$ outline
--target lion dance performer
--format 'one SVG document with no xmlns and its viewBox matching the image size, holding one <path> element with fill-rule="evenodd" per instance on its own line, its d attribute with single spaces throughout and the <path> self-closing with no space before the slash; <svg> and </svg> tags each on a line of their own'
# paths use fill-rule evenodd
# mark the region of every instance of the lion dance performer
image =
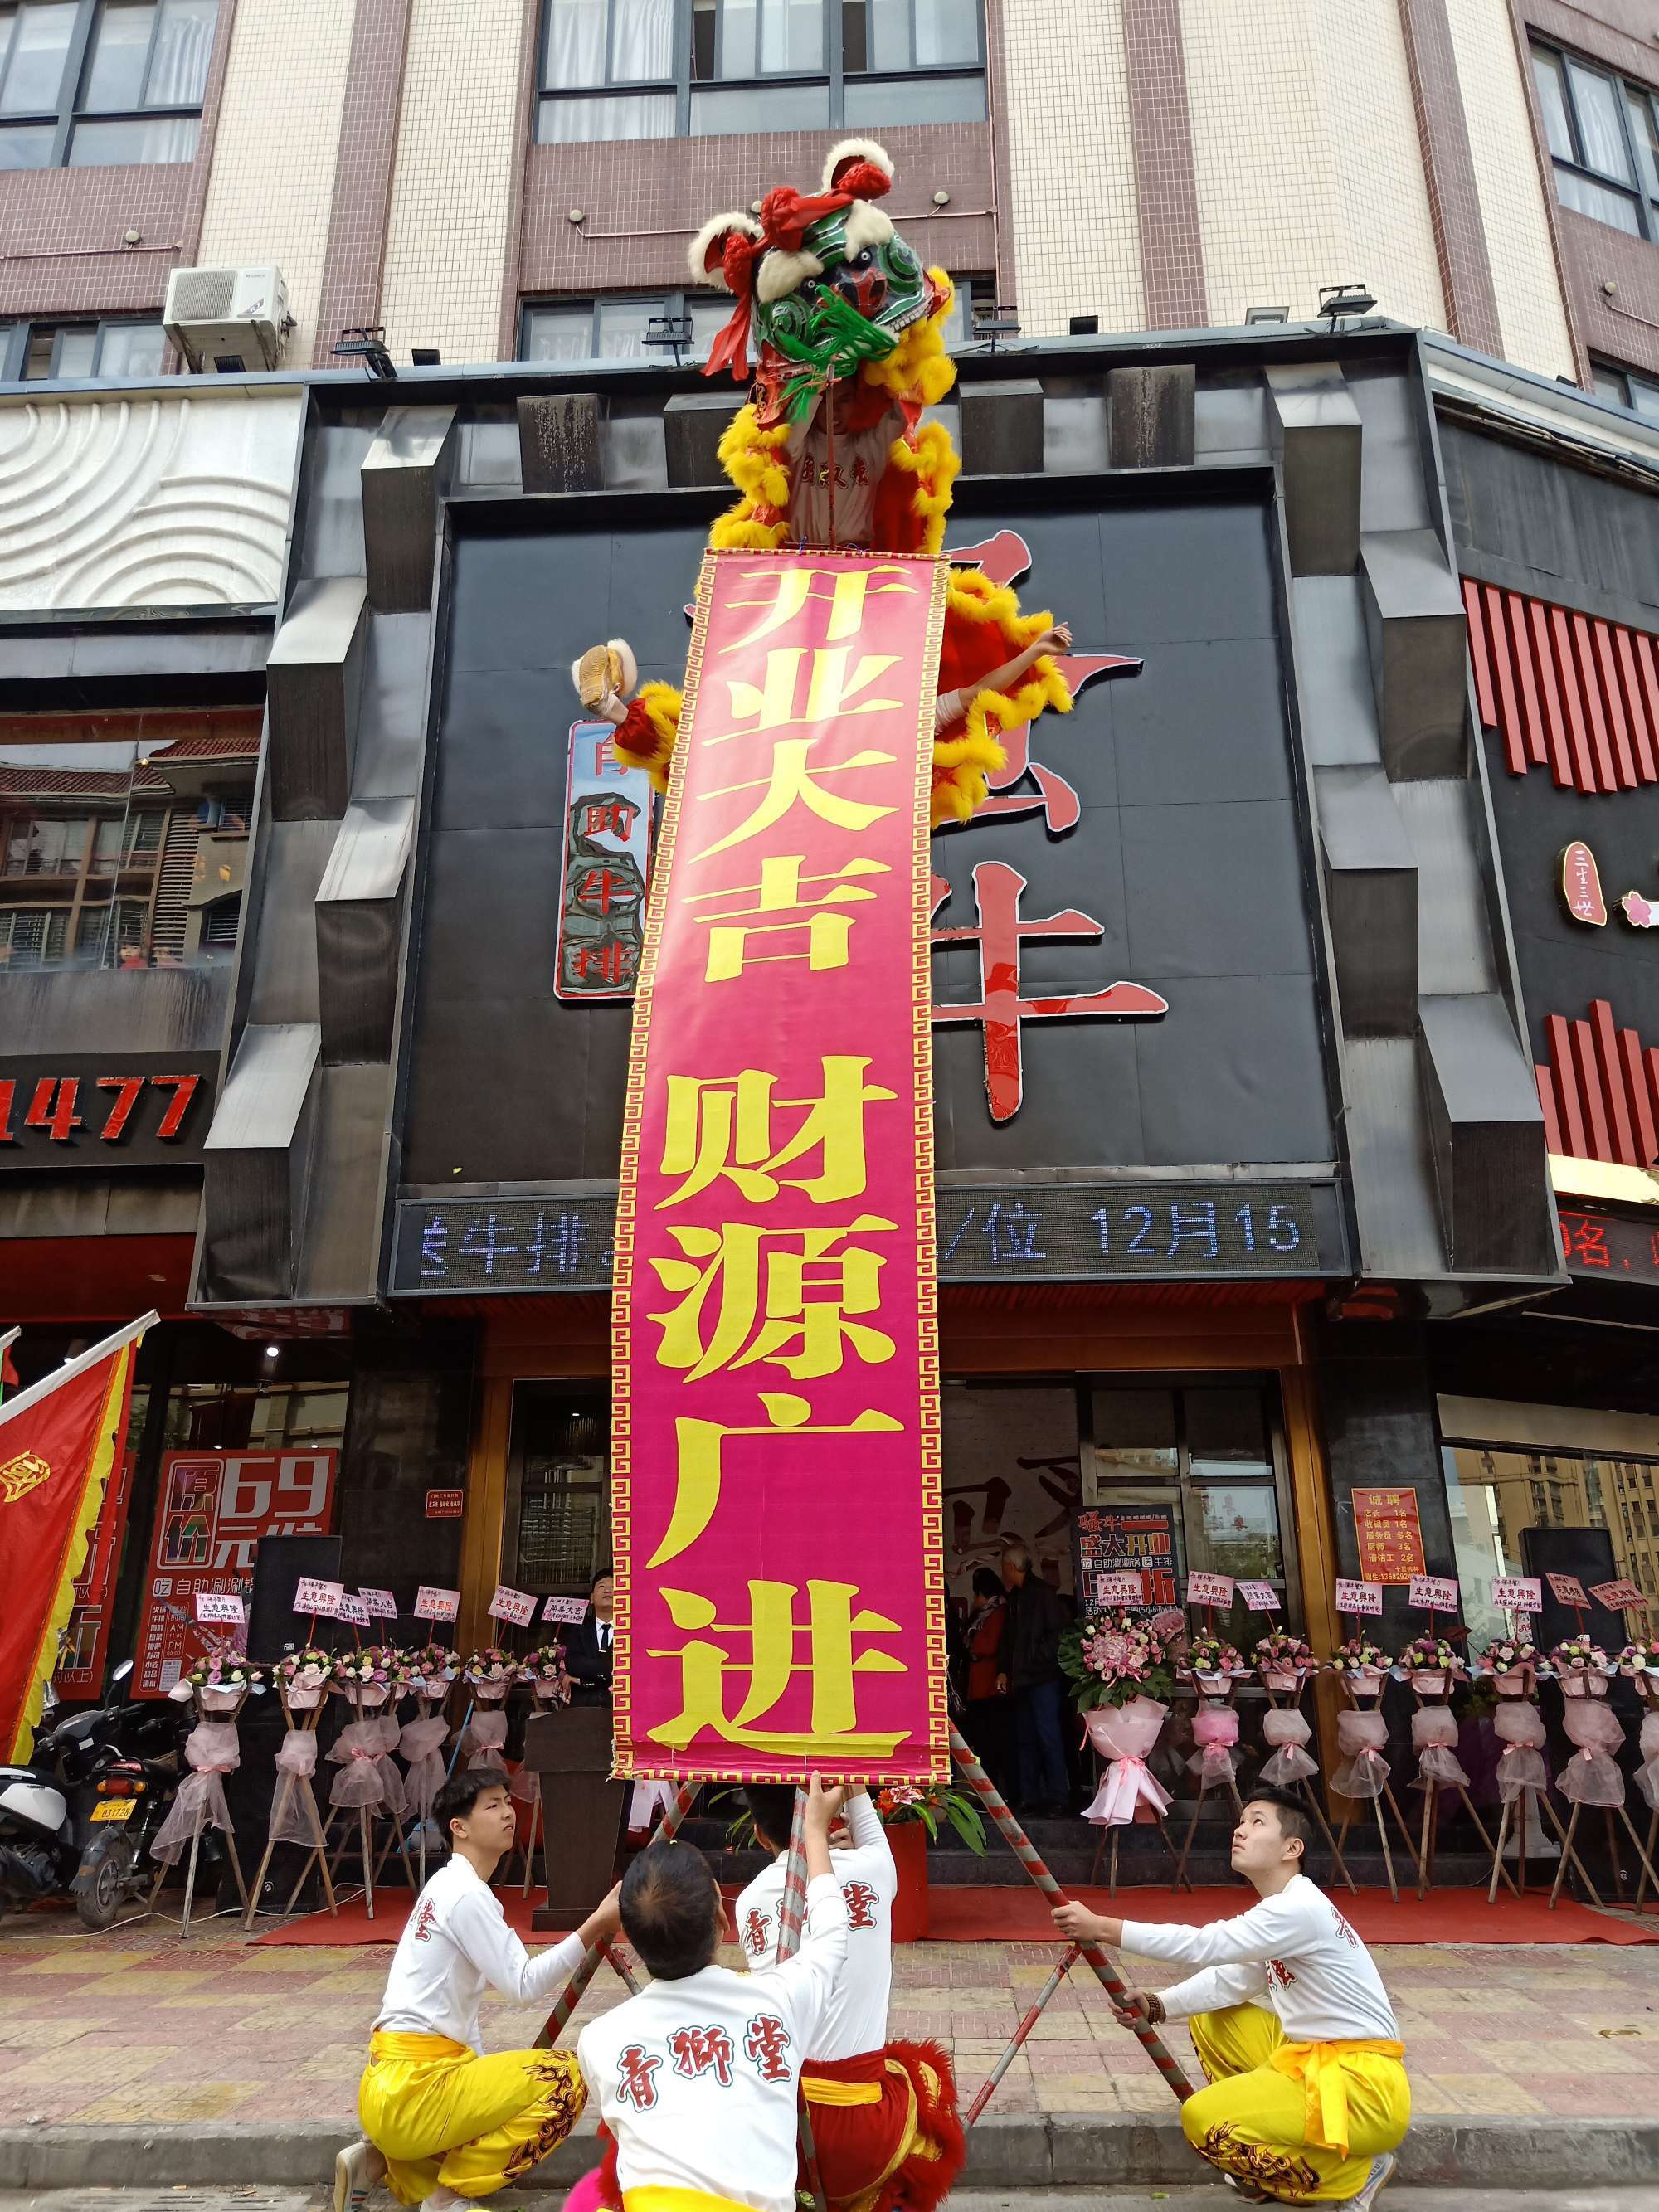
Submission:
<svg viewBox="0 0 1659 2212">
<path fill-rule="evenodd" d="M 892 162 L 876 143 L 849 139 L 830 151 L 817 196 L 780 186 L 763 200 L 759 218 L 732 213 L 706 223 L 690 249 L 690 276 L 733 295 L 733 314 L 713 346 L 704 374 L 750 377 L 751 341 L 759 341 L 750 401 L 738 410 L 718 451 L 740 499 L 710 530 L 711 550 L 768 550 L 807 546 L 927 555 L 940 553 L 959 462 L 946 427 L 921 418 L 956 381 L 942 331 L 954 295 L 943 270 L 926 270 L 877 203 L 891 187 Z M 1006 758 L 999 733 L 1024 726 L 1046 708 L 1069 713 L 1073 697 L 1051 655 L 1068 650 L 1071 632 L 1046 614 L 1023 615 L 1012 591 L 966 568 L 951 577 L 936 697 L 932 825 L 970 819 Z M 637 664 L 624 640 L 612 640 L 582 654 L 572 672 L 585 708 L 616 725 L 615 750 L 665 791 L 678 731 L 682 694 L 666 683 L 637 684 Z"/>
<path fill-rule="evenodd" d="M 848 1960 L 802 2074 L 802 2093 L 810 2108 L 821 2179 L 828 2203 L 850 2212 L 933 2211 L 946 2197 L 965 2160 L 965 2146 L 949 2056 L 939 2044 L 886 2040 L 892 1974 L 891 1913 L 898 1881 L 891 1847 L 866 1791 L 848 1796 L 846 1814 L 852 1847 L 831 1850 L 831 1867 L 848 1910 Z M 775 1960 L 784 1890 L 784 1875 L 795 1792 L 788 1786 L 750 1786 L 745 1792 L 758 1839 L 775 1861 L 744 1889 L 734 1907 L 738 1932 L 752 1970 L 766 1969 Z"/>
</svg>

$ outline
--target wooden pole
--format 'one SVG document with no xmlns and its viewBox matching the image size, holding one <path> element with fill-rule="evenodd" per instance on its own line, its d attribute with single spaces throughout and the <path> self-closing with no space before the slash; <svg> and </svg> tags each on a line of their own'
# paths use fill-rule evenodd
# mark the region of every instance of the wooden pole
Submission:
<svg viewBox="0 0 1659 2212">
<path fill-rule="evenodd" d="M 1064 1892 L 1003 1800 L 958 1729 L 951 1725 L 951 1746 L 957 1767 L 1041 1891 L 1059 1904 L 1067 1901 Z M 1133 2031 L 1179 2100 L 1184 2101 L 1194 2093 L 1185 2075 L 1150 2024 L 1142 2024 Z M 1120 2001 L 1128 1994 L 1110 1956 L 1102 1947 L 1091 1943 L 1081 1946 L 1082 1954 L 1110 1997 Z"/>
<path fill-rule="evenodd" d="M 800 1946 L 805 1917 L 807 1883 L 805 1846 L 807 1791 L 797 1787 L 789 1844 L 786 1857 L 776 1958 L 780 1965 L 796 1954 Z M 816 2212 L 827 2212 L 825 2192 L 818 2165 L 808 2101 L 804 2087 L 799 2106 L 798 2129 L 800 2160 Z"/>
</svg>

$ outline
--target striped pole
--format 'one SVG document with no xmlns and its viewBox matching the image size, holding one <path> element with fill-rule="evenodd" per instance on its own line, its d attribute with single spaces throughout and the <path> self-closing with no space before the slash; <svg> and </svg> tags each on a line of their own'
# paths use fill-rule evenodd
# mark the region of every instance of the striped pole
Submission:
<svg viewBox="0 0 1659 2212">
<path fill-rule="evenodd" d="M 807 1881 L 805 1850 L 805 1823 L 808 1798 L 805 1788 L 797 1788 L 789 1845 L 785 1862 L 783 1892 L 780 1907 L 780 1929 L 776 1957 L 779 1965 L 798 1954 L 802 1939 L 805 1915 Z M 817 2212 L 826 2212 L 826 2199 L 819 2168 L 807 2100 L 803 2091 L 799 2106 L 798 2131 L 801 2163 Z"/>
<path fill-rule="evenodd" d="M 970 2128 L 980 2116 L 1049 2001 L 1055 1995 L 1063 1978 L 1082 1954 L 1079 1945 L 1073 1944 L 1062 1957 L 1016 2030 L 1014 2037 L 1000 2057 L 974 2100 L 963 2119 L 964 2129 Z"/>
<path fill-rule="evenodd" d="M 950 1729 L 952 1755 L 964 1779 L 980 1797 L 994 1822 L 1041 1891 L 1057 1903 L 1067 1902 L 1065 1893 L 1036 1850 L 954 1723 Z M 1179 2100 L 1184 2101 L 1194 2093 L 1179 2066 L 1150 2024 L 1141 2024 L 1133 2031 Z M 1107 1951 L 1093 1943 L 1080 1946 L 1082 1954 L 1110 1998 L 1120 2001 L 1128 1993 Z"/>
<path fill-rule="evenodd" d="M 574 2013 L 603 1957 L 623 1972 L 608 1943 L 587 1948 L 536 2040 L 535 2048 L 545 2048 L 554 2044 Z M 680 1784 L 673 1803 L 665 1813 L 655 1841 L 670 1841 L 694 1804 L 699 1785 L 695 1783 Z M 623 1977 L 632 1991 L 635 1986 L 624 1972 Z"/>
</svg>

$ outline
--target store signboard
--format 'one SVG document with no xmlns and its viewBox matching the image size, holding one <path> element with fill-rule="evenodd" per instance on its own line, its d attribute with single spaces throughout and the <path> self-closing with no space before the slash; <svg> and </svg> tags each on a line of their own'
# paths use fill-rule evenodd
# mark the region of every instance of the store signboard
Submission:
<svg viewBox="0 0 1659 2212">
<path fill-rule="evenodd" d="M 1588 1279 L 1643 1283 L 1659 1286 L 1659 1218 L 1627 1218 L 1613 1214 L 1559 1205 L 1557 1210 L 1567 1268 L 1571 1274 Z"/>
<path fill-rule="evenodd" d="M 54 1172 L 175 1166 L 198 1159 L 211 1117 L 216 1056 L 200 1053 L 126 1053 L 119 1054 L 0 1054 L 0 1170 L 48 1169 Z"/>
<path fill-rule="evenodd" d="M 140 1698 L 165 1696 L 204 1648 L 203 1633 L 193 1615 L 198 1592 L 250 1597 L 258 1541 L 263 1536 L 331 1534 L 338 1455 L 332 1448 L 289 1450 L 180 1450 L 167 1454 L 162 1463 L 151 1560 L 141 1612 L 132 1693 Z"/>
</svg>

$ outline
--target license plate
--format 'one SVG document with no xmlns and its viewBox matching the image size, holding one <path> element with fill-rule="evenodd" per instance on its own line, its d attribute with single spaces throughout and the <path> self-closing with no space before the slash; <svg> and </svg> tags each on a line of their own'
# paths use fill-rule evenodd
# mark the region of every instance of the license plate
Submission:
<svg viewBox="0 0 1659 2212">
<path fill-rule="evenodd" d="M 137 1801 L 131 1798 L 100 1800 L 94 1807 L 90 1816 L 93 1822 L 125 1822 L 130 1820 L 136 1809 Z"/>
</svg>

